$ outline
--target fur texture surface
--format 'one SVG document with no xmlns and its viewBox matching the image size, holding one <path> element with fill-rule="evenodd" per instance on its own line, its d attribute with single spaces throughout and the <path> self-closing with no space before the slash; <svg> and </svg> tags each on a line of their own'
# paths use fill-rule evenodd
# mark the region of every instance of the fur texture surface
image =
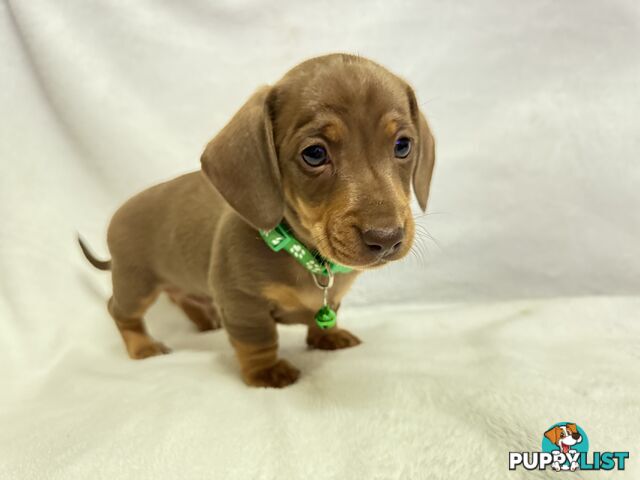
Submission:
<svg viewBox="0 0 640 480">
<path fill-rule="evenodd" d="M 552 478 L 559 473 L 508 471 L 508 451 L 539 450 L 545 430 L 557 421 L 575 421 L 588 432 L 591 449 L 618 449 L 632 452 L 626 472 L 562 474 L 572 478 L 636 478 L 640 473 L 634 454 L 640 450 L 639 374 L 637 345 L 628 340 L 640 336 L 640 300 L 627 298 L 586 298 L 430 307 L 390 307 L 344 310 L 344 326 L 358 329 L 364 343 L 357 348 L 336 352 L 309 351 L 299 342 L 305 327 L 293 326 L 281 329 L 281 348 L 288 357 L 308 373 L 286 390 L 250 389 L 242 383 L 232 349 L 222 331 L 196 334 L 177 307 L 164 299 L 150 311 L 152 332 L 166 337 L 176 348 L 174 354 L 134 363 L 127 358 L 109 320 L 105 318 L 93 339 L 103 337 L 102 343 L 74 343 L 36 372 L 3 392 L 4 401 L 0 414 L 0 479 L 152 478 L 227 479 L 439 479 Z M 104 316 L 97 304 L 91 318 Z"/>
</svg>

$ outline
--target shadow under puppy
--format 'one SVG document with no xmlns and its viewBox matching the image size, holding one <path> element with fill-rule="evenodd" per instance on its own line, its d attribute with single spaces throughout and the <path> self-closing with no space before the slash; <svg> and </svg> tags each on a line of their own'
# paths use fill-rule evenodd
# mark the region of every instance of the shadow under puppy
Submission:
<svg viewBox="0 0 640 480">
<path fill-rule="evenodd" d="M 131 358 L 137 359 L 170 352 L 168 348 L 148 335 L 142 316 L 160 292 L 166 291 L 201 331 L 224 326 L 239 360 L 244 381 L 253 386 L 283 387 L 296 381 L 300 371 L 278 355 L 277 323 L 308 325 L 307 342 L 311 347 L 330 350 L 354 346 L 361 342 L 353 334 L 336 326 L 325 330 L 316 325 L 314 315 L 323 305 L 323 295 L 309 270 L 293 255 L 273 251 L 261 235 L 281 225 L 313 254 L 323 271 L 323 286 L 332 267 L 343 266 L 327 294 L 327 304 L 335 310 L 360 271 L 402 258 L 410 250 L 414 235 L 414 222 L 410 207 L 411 183 L 423 211 L 426 207 L 434 161 L 434 140 L 409 84 L 370 60 L 351 55 L 333 54 L 309 60 L 292 69 L 274 86 L 260 88 L 208 144 L 201 158 L 202 169 L 143 191 L 126 202 L 114 215 L 108 230 L 108 245 L 113 260 L 105 262 L 95 259 L 81 242 L 84 253 L 95 267 L 112 270 L 113 295 L 107 304 Z"/>
</svg>

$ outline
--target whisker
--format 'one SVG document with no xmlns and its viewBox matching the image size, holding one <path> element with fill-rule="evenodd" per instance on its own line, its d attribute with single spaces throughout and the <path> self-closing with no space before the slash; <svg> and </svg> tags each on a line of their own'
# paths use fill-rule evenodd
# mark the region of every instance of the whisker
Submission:
<svg viewBox="0 0 640 480">
<path fill-rule="evenodd" d="M 437 215 L 445 215 L 449 213 L 450 212 L 439 211 L 433 212 L 435 211 L 429 211 L 431 212 L 426 212 L 414 215 L 413 216 L 414 220 L 418 220 L 428 216 Z"/>
<path fill-rule="evenodd" d="M 426 226 L 418 223 L 415 224 L 416 229 L 415 227 L 416 236 L 417 234 L 420 238 L 427 239 L 431 240 L 440 250 L 444 250 L 443 249 L 439 241 L 427 230 Z"/>
<path fill-rule="evenodd" d="M 424 256 L 424 252 L 420 249 L 418 245 L 416 244 L 410 249 L 410 253 L 412 257 L 416 259 L 419 266 L 423 267 L 427 264 L 426 263 Z"/>
<path fill-rule="evenodd" d="M 418 104 L 420 105 L 418 106 L 422 107 L 434 101 L 440 100 L 440 97 L 431 97 L 433 98 L 428 98 Z"/>
<path fill-rule="evenodd" d="M 409 255 L 413 258 L 416 259 L 418 263 L 420 263 L 420 259 L 418 255 L 414 249 L 412 247 L 409 251 Z"/>
</svg>

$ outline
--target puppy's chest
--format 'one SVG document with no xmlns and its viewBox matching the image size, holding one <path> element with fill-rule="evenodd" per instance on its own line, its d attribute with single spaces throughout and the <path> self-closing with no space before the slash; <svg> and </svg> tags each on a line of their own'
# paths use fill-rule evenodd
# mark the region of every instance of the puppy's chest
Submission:
<svg viewBox="0 0 640 480">
<path fill-rule="evenodd" d="M 262 293 L 274 306 L 279 313 L 290 313 L 300 311 L 316 311 L 323 305 L 323 294 L 322 290 L 316 287 L 303 286 L 293 286 L 282 283 L 271 283 L 263 286 Z M 335 292 L 329 291 L 329 301 L 333 303 L 335 295 L 331 295 Z"/>
<path fill-rule="evenodd" d="M 272 283 L 265 285 L 262 289 L 262 293 L 269 301 L 274 306 L 273 310 L 276 320 L 282 323 L 307 323 L 313 320 L 313 315 L 323 306 L 323 290 L 312 284 L 303 286 L 297 285 L 289 285 L 282 283 Z M 328 303 L 332 308 L 337 309 L 347 289 L 345 285 L 336 285 L 328 291 Z"/>
</svg>

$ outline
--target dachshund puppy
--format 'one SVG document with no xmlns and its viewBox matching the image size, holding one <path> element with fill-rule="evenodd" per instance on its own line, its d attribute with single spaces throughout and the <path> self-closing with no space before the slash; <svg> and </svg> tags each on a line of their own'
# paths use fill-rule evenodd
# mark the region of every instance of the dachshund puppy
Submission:
<svg viewBox="0 0 640 480">
<path fill-rule="evenodd" d="M 300 371 L 278 355 L 277 323 L 308 325 L 307 344 L 314 348 L 332 350 L 359 345 L 359 338 L 338 326 L 324 330 L 314 323 L 314 314 L 323 304 L 323 290 L 317 288 L 313 275 L 292 255 L 273 251 L 260 234 L 281 225 L 322 262 L 332 262 L 352 270 L 335 274 L 333 287 L 327 290 L 326 304 L 334 310 L 360 272 L 404 257 L 410 249 L 414 238 L 414 221 L 410 208 L 411 186 L 423 211 L 426 207 L 435 157 L 434 140 L 411 86 L 375 62 L 356 56 L 336 54 L 310 59 L 291 70 L 276 85 L 259 88 L 206 147 L 201 158 L 201 169 L 148 189 L 130 199 L 114 214 L 107 233 L 111 261 L 96 260 L 83 244 L 83 252 L 95 267 L 112 270 L 113 294 L 107 305 L 131 358 L 138 359 L 166 353 L 170 350 L 146 332 L 143 314 L 161 292 L 166 291 L 201 331 L 224 326 L 239 361 L 244 382 L 251 386 L 284 387 L 297 381 Z"/>
</svg>

